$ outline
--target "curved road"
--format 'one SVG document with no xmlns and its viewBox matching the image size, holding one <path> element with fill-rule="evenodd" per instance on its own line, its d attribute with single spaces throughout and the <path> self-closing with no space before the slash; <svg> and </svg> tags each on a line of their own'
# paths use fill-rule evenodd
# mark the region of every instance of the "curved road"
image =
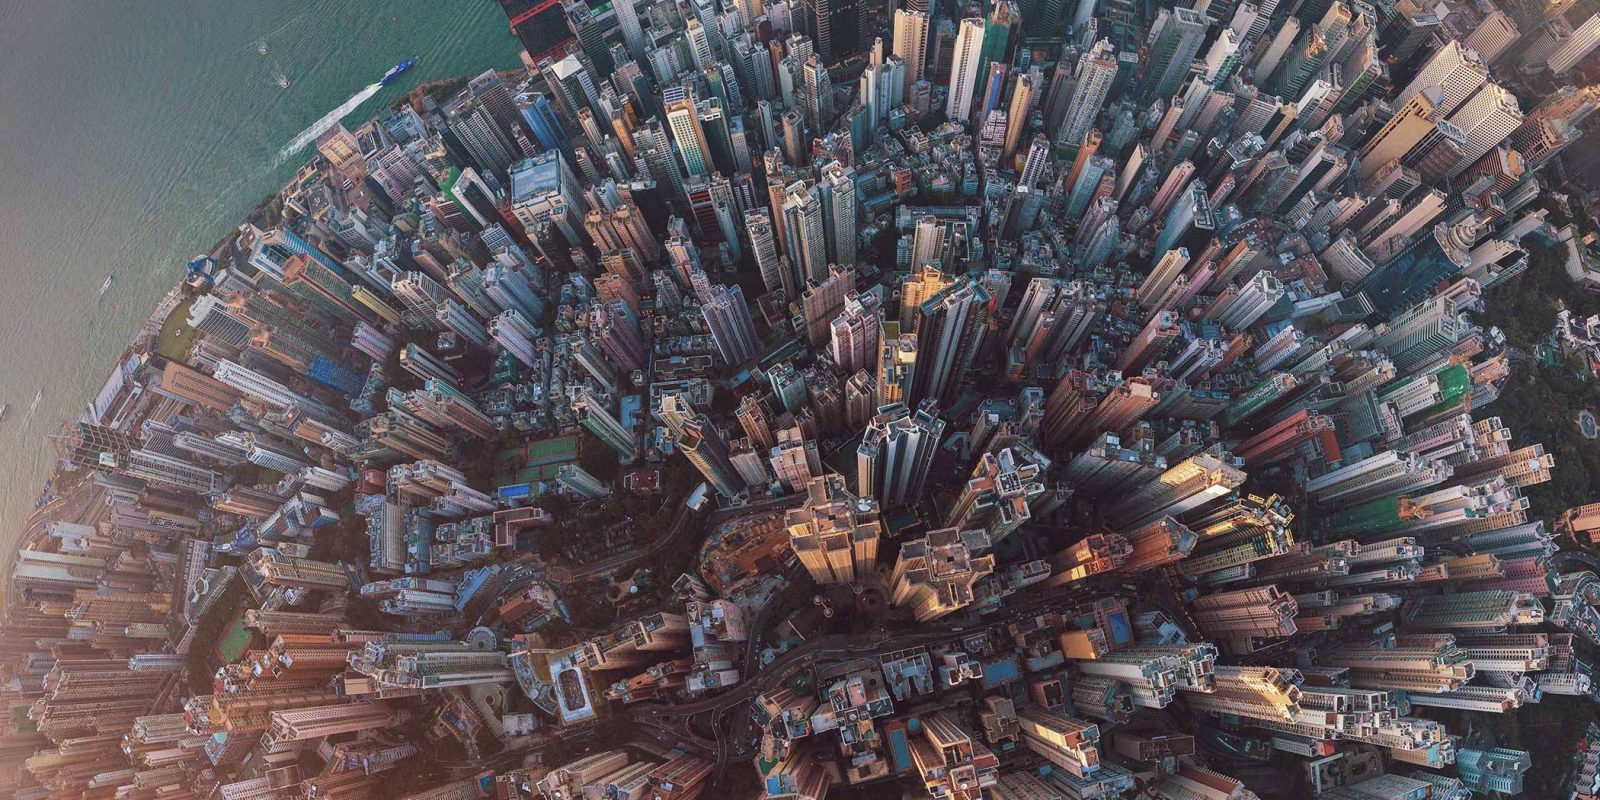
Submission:
<svg viewBox="0 0 1600 800">
<path fill-rule="evenodd" d="M 700 515 L 686 506 L 681 505 L 667 534 L 643 548 L 628 550 L 606 559 L 583 566 L 575 570 L 555 569 L 550 570 L 552 579 L 562 582 L 577 582 L 607 575 L 624 566 L 653 556 L 666 550 L 677 543 L 684 533 L 694 526 L 685 523 Z"/>
<path fill-rule="evenodd" d="M 881 630 L 869 636 L 831 635 L 806 642 L 773 660 L 752 677 L 723 693 L 704 699 L 681 704 L 641 703 L 626 707 L 623 713 L 630 721 L 656 731 L 669 730 L 684 743 L 709 752 L 715 752 L 719 777 L 731 759 L 747 754 L 739 744 L 748 733 L 738 721 L 750 721 L 749 715 L 729 715 L 762 694 L 789 680 L 793 675 L 822 661 L 872 657 L 908 648 L 954 639 L 966 634 L 965 628 L 959 626 L 894 634 Z M 974 631 L 1001 625 L 1061 607 L 1077 607 L 1101 594 L 1098 590 L 1086 587 L 1020 603 L 1005 613 L 972 626 Z M 716 739 L 710 740 L 695 732 L 691 723 L 704 715 L 709 715 Z M 736 722 L 732 735 L 724 730 L 730 717 Z"/>
<path fill-rule="evenodd" d="M 551 567 L 546 571 L 551 580 L 564 583 L 576 582 L 603 576 L 632 563 L 651 558 L 677 545 L 684 534 L 696 526 L 687 524 L 700 518 L 707 527 L 727 515 L 763 511 L 775 506 L 797 503 L 805 498 L 802 494 L 755 502 L 734 508 L 715 510 L 705 515 L 691 509 L 686 505 L 681 505 L 670 529 L 666 534 L 645 547 L 628 550 L 603 560 L 572 569 L 561 567 Z"/>
<path fill-rule="evenodd" d="M 1558 565 L 1570 561 L 1574 561 L 1587 567 L 1591 570 L 1600 573 L 1600 559 L 1588 552 L 1575 550 L 1562 550 L 1551 557 L 1552 566 L 1556 566 L 1559 572 Z"/>
</svg>

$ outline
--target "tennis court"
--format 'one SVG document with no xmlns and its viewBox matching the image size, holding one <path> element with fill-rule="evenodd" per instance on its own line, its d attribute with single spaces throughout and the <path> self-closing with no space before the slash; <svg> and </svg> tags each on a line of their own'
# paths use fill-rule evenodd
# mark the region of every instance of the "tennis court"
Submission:
<svg viewBox="0 0 1600 800">
<path fill-rule="evenodd" d="M 494 479 L 498 485 L 537 482 L 543 480 L 553 480 L 559 465 L 577 460 L 578 440 L 571 435 L 528 442 L 520 442 L 496 453 Z"/>
<path fill-rule="evenodd" d="M 244 616 L 242 612 L 231 621 L 216 647 L 217 655 L 226 663 L 231 663 L 237 660 L 244 652 L 249 645 L 252 638 L 252 631 L 245 626 Z"/>
</svg>

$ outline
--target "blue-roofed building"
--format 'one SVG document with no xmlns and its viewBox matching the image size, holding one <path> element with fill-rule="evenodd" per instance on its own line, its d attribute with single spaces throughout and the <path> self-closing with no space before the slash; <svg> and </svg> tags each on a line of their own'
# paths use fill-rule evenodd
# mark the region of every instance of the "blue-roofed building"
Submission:
<svg viewBox="0 0 1600 800">
<path fill-rule="evenodd" d="M 567 144 L 567 138 L 556 114 L 547 97 L 540 92 L 527 95 L 519 96 L 517 101 L 522 118 L 532 131 L 541 146 L 546 150 L 556 150 Z"/>
<path fill-rule="evenodd" d="M 1107 634 L 1113 649 L 1133 644 L 1133 629 L 1126 610 L 1121 610 L 1107 615 L 1106 624 L 1103 628 Z"/>
<path fill-rule="evenodd" d="M 1361 279 L 1350 294 L 1364 292 L 1378 313 L 1388 316 L 1428 296 L 1439 283 L 1463 271 L 1470 263 L 1469 251 L 1475 226 L 1457 226 L 1441 223 L 1428 233 L 1417 236 L 1414 241 Z"/>
<path fill-rule="evenodd" d="M 933 664 L 925 648 L 918 647 L 879 656 L 885 678 L 895 699 L 904 702 L 915 695 L 929 694 L 933 689 Z"/>
<path fill-rule="evenodd" d="M 1458 774 L 1465 785 L 1476 793 L 1498 792 L 1510 796 L 1521 795 L 1523 788 L 1523 775 L 1531 766 L 1531 755 L 1526 751 L 1498 748 L 1484 750 L 1464 748 L 1456 752 L 1456 765 Z"/>
<path fill-rule="evenodd" d="M 1017 681 L 1021 678 L 1021 667 L 1015 655 L 1006 655 L 983 663 L 983 688 L 992 689 Z"/>
<path fill-rule="evenodd" d="M 462 579 L 455 596 L 455 608 L 459 611 L 463 610 L 473 597 L 487 582 L 489 578 L 499 570 L 498 565 L 469 570 L 463 574 Z"/>
</svg>

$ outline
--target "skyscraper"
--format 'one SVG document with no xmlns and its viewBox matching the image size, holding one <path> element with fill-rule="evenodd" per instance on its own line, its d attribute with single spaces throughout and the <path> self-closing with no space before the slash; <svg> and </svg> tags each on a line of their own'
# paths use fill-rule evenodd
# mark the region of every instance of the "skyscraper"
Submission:
<svg viewBox="0 0 1600 800">
<path fill-rule="evenodd" d="M 1113 48 L 1109 40 L 1102 39 L 1088 52 L 1079 57 L 1076 69 L 1076 80 L 1063 123 L 1056 138 L 1058 144 L 1068 147 L 1076 147 L 1081 144 L 1101 112 L 1106 98 L 1116 77 L 1118 67 Z"/>
<path fill-rule="evenodd" d="M 842 476 L 834 473 L 813 478 L 806 487 L 807 497 L 804 505 L 786 512 L 785 521 L 790 544 L 799 560 L 818 584 L 857 582 L 870 575 L 876 560 L 881 530 L 878 504 L 870 496 L 858 497 L 850 493 Z"/>
<path fill-rule="evenodd" d="M 813 55 L 805 60 L 801 67 L 802 87 L 800 105 L 807 130 L 814 135 L 819 135 L 830 128 L 833 116 L 833 93 L 831 79 L 825 64 L 817 56 Z M 821 0 L 828 3 L 832 0 Z"/>
<path fill-rule="evenodd" d="M 910 400 L 917 403 L 926 398 L 936 399 L 944 408 L 954 405 L 988 325 L 989 295 L 982 285 L 970 278 L 963 278 L 947 289 L 920 304 L 915 311 L 913 329 L 919 346 L 918 364 Z"/>
<path fill-rule="evenodd" d="M 1515 96 L 1497 84 L 1490 83 L 1483 85 L 1457 108 L 1448 120 L 1460 128 L 1465 137 L 1458 160 L 1446 173 L 1446 177 L 1453 178 L 1466 170 L 1485 154 L 1505 140 L 1522 122 L 1523 116 Z"/>
<path fill-rule="evenodd" d="M 1166 252 L 1153 268 L 1150 274 L 1137 290 L 1136 298 L 1141 305 L 1150 308 L 1157 299 L 1161 297 L 1172 283 L 1180 275 L 1190 259 L 1189 251 L 1183 247 Z"/>
<path fill-rule="evenodd" d="M 549 150 L 531 158 L 522 160 L 512 167 L 509 174 L 511 212 L 529 237 L 534 237 L 543 224 L 553 225 L 570 246 L 583 242 L 578 223 L 589 212 L 577 176 L 561 151 Z"/>
<path fill-rule="evenodd" d="M 700 123 L 693 96 L 680 86 L 669 86 L 662 91 L 662 101 L 665 115 L 686 172 L 692 176 L 708 177 L 710 173 L 710 156 L 708 152 L 706 138 Z"/>
<path fill-rule="evenodd" d="M 635 451 L 634 438 L 632 432 L 626 429 L 586 388 L 572 404 L 582 426 L 615 450 L 626 459 L 632 459 Z"/>
<path fill-rule="evenodd" d="M 1140 96 L 1146 101 L 1171 98 L 1189 72 L 1194 58 L 1205 38 L 1210 20 L 1202 13 L 1189 8 L 1178 7 L 1173 9 L 1162 8 L 1151 30 L 1148 58 L 1141 65 Z"/>
<path fill-rule="evenodd" d="M 1084 245 L 1079 263 L 1086 267 L 1097 267 L 1104 264 L 1114 251 L 1121 235 L 1120 222 L 1117 217 L 1111 216 L 1094 231 Z"/>
<path fill-rule="evenodd" d="M 1018 186 L 1033 189 L 1037 187 L 1049 163 L 1050 140 L 1042 133 L 1035 133 L 1031 138 L 1026 156 L 1021 167 Z"/>
<path fill-rule="evenodd" d="M 828 258 L 831 263 L 852 266 L 857 262 L 857 243 L 856 194 L 853 170 L 834 161 L 823 168 L 820 186 L 824 193 L 825 201 L 823 208 L 826 224 Z"/>
<path fill-rule="evenodd" d="M 648 366 L 647 353 L 637 320 L 621 300 L 603 304 L 595 303 L 591 309 L 589 327 L 591 335 L 607 358 L 625 371 L 640 370 Z M 526 336 L 532 336 L 531 327 L 524 322 Z"/>
<path fill-rule="evenodd" d="M 752 319 L 744 298 L 742 288 L 738 286 L 731 287 L 718 285 L 710 288 L 710 296 L 702 304 L 702 315 L 717 347 L 722 360 L 730 367 L 741 365 L 755 356 L 759 345 Z"/>
<path fill-rule="evenodd" d="M 1489 70 L 1477 53 L 1452 39 L 1439 49 L 1418 72 L 1411 82 L 1395 96 L 1391 104 L 1400 109 L 1415 95 L 1429 88 L 1435 88 L 1440 92 L 1434 103 L 1440 116 L 1450 115 L 1454 111 L 1489 80 Z"/>
<path fill-rule="evenodd" d="M 853 291 L 846 295 L 842 312 L 830 322 L 830 355 L 844 374 L 852 375 L 859 370 L 865 370 L 870 373 L 876 371 L 882 316 L 876 294 L 861 295 Z"/>
<path fill-rule="evenodd" d="M 1493 63 L 1513 45 L 1522 36 L 1517 25 L 1505 11 L 1497 9 L 1488 14 L 1468 36 L 1463 43 L 1467 49 L 1477 52 L 1486 63 Z"/>
<path fill-rule="evenodd" d="M 811 29 L 814 34 L 816 53 L 826 64 L 837 63 L 858 52 L 865 46 L 862 39 L 864 16 L 867 3 L 862 0 L 807 0 L 804 6 L 809 10 Z"/>
<path fill-rule="evenodd" d="M 818 188 L 797 180 L 785 188 L 783 198 L 784 231 L 787 238 L 787 250 L 791 268 L 795 273 L 797 291 L 807 280 L 822 280 L 826 278 L 828 266 L 828 240 L 824 209 Z"/>
<path fill-rule="evenodd" d="M 914 273 L 943 266 L 947 261 L 946 245 L 948 238 L 949 227 L 941 220 L 930 214 L 919 219 L 913 231 L 910 267 Z"/>
<path fill-rule="evenodd" d="M 1080 778 L 1086 777 L 1094 772 L 1099 765 L 1098 741 L 1100 737 L 1097 725 L 1031 706 L 1018 711 L 1018 718 L 1024 742 L 1029 749 L 1042 756 L 1056 766 Z"/>
<path fill-rule="evenodd" d="M 1008 123 L 1005 141 L 1002 151 L 1005 158 L 1010 159 L 1014 158 L 1020 147 L 1023 134 L 1028 127 L 1027 121 L 1028 113 L 1037 100 L 1039 79 L 1034 73 L 1023 73 L 1017 77 L 1007 113 Z"/>
<path fill-rule="evenodd" d="M 901 306 L 898 320 L 901 331 L 908 333 L 912 332 L 917 311 L 923 302 L 943 292 L 955 283 L 954 279 L 934 267 L 914 263 L 913 273 L 901 286 Z M 922 226 L 919 222 L 919 233 Z"/>
<path fill-rule="evenodd" d="M 830 329 L 833 321 L 843 309 L 847 295 L 854 293 L 857 276 L 855 268 L 832 264 L 827 277 L 821 281 L 810 281 L 799 299 L 801 311 L 802 332 L 808 341 L 820 348 L 829 338 Z"/>
<path fill-rule="evenodd" d="M 863 144 L 871 141 L 873 132 L 884 120 L 888 110 L 900 104 L 904 96 L 904 63 L 893 57 L 886 63 L 883 58 L 883 39 L 875 38 L 868 52 L 869 62 L 858 81 L 859 106 L 865 113 L 864 124 L 867 130 L 861 140 Z"/>
<path fill-rule="evenodd" d="M 922 497 L 922 489 L 945 426 L 935 400 L 924 401 L 914 415 L 902 402 L 882 406 L 869 424 L 857 452 L 857 495 L 874 497 L 883 508 L 895 508 L 916 503 Z"/>
<path fill-rule="evenodd" d="M 741 490 L 743 482 L 730 460 L 728 447 L 720 434 L 705 415 L 695 411 L 684 397 L 678 394 L 669 394 L 661 401 L 661 417 L 677 439 L 678 447 L 715 490 L 730 497 Z"/>
<path fill-rule="evenodd" d="M 513 143 L 509 141 L 487 109 L 475 99 L 467 99 L 450 107 L 446 112 L 447 124 L 451 133 L 461 144 L 476 165 L 485 172 L 503 174 L 516 159 L 519 152 Z"/>
<path fill-rule="evenodd" d="M 752 209 L 745 214 L 745 228 L 757 269 L 762 278 L 763 286 L 770 292 L 783 290 L 787 296 L 795 296 L 798 288 L 793 285 L 793 276 L 781 260 L 770 214 L 764 209 Z"/>
<path fill-rule="evenodd" d="M 1115 503 L 1107 519 L 1120 528 L 1130 528 L 1148 524 L 1166 517 L 1179 515 L 1198 508 L 1229 493 L 1245 481 L 1246 474 L 1214 453 L 1203 452 L 1172 466 L 1158 480 L 1145 483 Z"/>
<path fill-rule="evenodd" d="M 1135 372 L 1165 352 L 1170 343 L 1177 339 L 1180 333 L 1177 314 L 1171 311 L 1161 311 L 1153 315 L 1138 335 L 1129 343 L 1116 363 L 1116 368 L 1125 373 Z"/>
<path fill-rule="evenodd" d="M 894 13 L 892 53 L 905 64 L 905 88 L 908 93 L 912 85 L 924 79 L 928 46 L 929 18 L 926 12 L 918 12 L 898 8 Z M 909 100 L 908 95 L 903 99 Z"/>
<path fill-rule="evenodd" d="M 1393 116 L 1356 152 L 1361 160 L 1359 177 L 1365 181 L 1389 163 L 1404 156 L 1435 127 L 1442 90 L 1437 87 L 1424 87 L 1410 96 L 1395 112 Z"/>
<path fill-rule="evenodd" d="M 1552 73 L 1558 75 L 1565 74 L 1600 46 L 1600 11 L 1590 11 L 1586 19 L 1571 29 L 1571 33 L 1558 38 L 1556 46 L 1545 61 L 1544 66 Z M 1557 18 L 1565 21 L 1572 12 L 1568 11 Z"/>
<path fill-rule="evenodd" d="M 647 45 L 634 0 L 614 0 L 613 9 L 629 55 L 636 61 L 641 62 L 645 61 Z"/>
<path fill-rule="evenodd" d="M 985 24 L 981 18 L 971 17 L 961 20 L 959 32 L 954 47 L 945 115 L 951 120 L 965 124 L 969 122 L 979 71 Z"/>
<path fill-rule="evenodd" d="M 876 400 L 879 406 L 903 402 L 914 377 L 917 357 L 917 344 L 915 334 L 903 333 L 900 323 L 894 320 L 885 320 L 881 326 L 878 365 L 875 382 Z"/>
<path fill-rule="evenodd" d="M 1049 461 L 1041 464 L 1029 458 L 1020 450 L 1005 447 L 997 451 L 984 452 L 980 457 L 960 495 L 947 512 L 945 525 L 962 530 L 977 528 L 984 530 L 995 543 L 1001 540 L 1031 519 L 1030 504 L 1045 493 L 1044 473 Z"/>
<path fill-rule="evenodd" d="M 959 797 L 973 791 L 996 786 L 999 781 L 998 757 L 974 736 L 944 713 L 923 717 L 921 736 L 912 740 L 911 759 L 929 795 L 935 797 Z M 1010 701 L 1003 701 L 1009 707 Z"/>
<path fill-rule="evenodd" d="M 822 467 L 816 441 L 805 436 L 798 426 L 779 431 L 776 442 L 768 454 L 772 472 L 787 491 L 803 490 L 813 477 L 821 477 Z"/>
<path fill-rule="evenodd" d="M 1009 0 L 998 0 L 990 5 L 986 21 L 981 53 L 980 73 L 985 72 L 990 64 L 1008 64 L 1008 55 L 1012 48 L 1014 29 L 1020 25 L 1019 14 L 1015 4 Z"/>
<path fill-rule="evenodd" d="M 890 579 L 891 603 L 896 606 L 909 606 L 916 620 L 920 622 L 944 616 L 970 604 L 976 598 L 973 588 L 976 582 L 994 571 L 994 555 L 976 555 L 991 545 L 987 534 L 979 530 L 960 531 L 954 528 L 931 530 L 926 537 L 903 544 Z"/>
<path fill-rule="evenodd" d="M 807 386 L 803 376 L 791 361 L 783 361 L 765 372 L 774 395 L 784 409 L 792 413 L 802 412 L 806 408 L 807 396 Z"/>
<path fill-rule="evenodd" d="M 1569 69 L 1596 45 L 1595 26 L 1596 9 L 1592 3 L 1578 2 L 1541 7 L 1538 12 L 1512 10 L 1520 20 L 1534 26 L 1523 38 L 1519 61 L 1522 72 L 1532 75 L 1546 70 L 1559 74 Z"/>
<path fill-rule="evenodd" d="M 685 20 L 684 36 L 689 46 L 689 50 L 696 69 L 702 71 L 716 61 L 705 26 L 697 19 L 692 17 Z"/>
</svg>

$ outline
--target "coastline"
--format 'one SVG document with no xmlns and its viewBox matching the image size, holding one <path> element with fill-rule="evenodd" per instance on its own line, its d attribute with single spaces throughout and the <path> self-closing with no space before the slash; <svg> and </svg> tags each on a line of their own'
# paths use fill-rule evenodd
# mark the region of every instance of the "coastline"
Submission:
<svg viewBox="0 0 1600 800">
<path fill-rule="evenodd" d="M 1474 790 L 1556 797 L 1556 784 L 1600 792 L 1600 727 L 1593 704 L 1600 619 L 1600 505 L 1540 506 L 1590 473 L 1567 439 L 1576 410 L 1557 393 L 1560 430 L 1497 415 L 1540 370 L 1600 374 L 1600 315 L 1577 328 L 1564 308 L 1543 350 L 1518 343 L 1489 316 L 1541 273 L 1571 277 L 1538 253 L 1555 227 L 1531 207 L 1549 174 L 1434 176 L 1465 155 L 1453 136 L 1428 132 L 1429 175 L 1391 159 L 1384 175 L 1409 189 L 1361 181 L 1358 141 L 1389 109 L 1383 97 L 1337 112 L 1341 55 L 1323 79 L 1236 58 L 1226 89 L 1181 51 L 1153 71 L 1103 40 L 1008 44 L 988 34 L 1026 30 L 1008 4 L 959 23 L 946 106 L 877 40 L 847 112 L 836 114 L 861 58 L 795 31 L 779 43 L 741 7 L 694 26 L 703 3 L 677 6 L 688 56 L 646 61 L 629 29 L 600 85 L 580 7 L 561 61 L 528 56 L 552 19 L 505 4 L 527 71 L 368 84 L 297 133 L 272 161 L 219 169 L 238 180 L 198 225 L 177 226 L 181 204 L 147 206 L 164 247 L 117 274 L 101 319 L 52 314 L 93 359 L 77 369 L 45 356 L 27 378 L 54 401 L 13 438 L 29 445 L 0 542 L 6 654 L 19 768 L 0 777 L 23 800 L 70 793 L 475 798 L 490 790 L 523 800 L 619 791 L 726 797 L 843 794 L 1185 796 L 1195 786 L 1235 800 L 1326 792 L 1464 799 Z M 1245 25 L 1162 8 L 1139 59 L 1172 36 L 1238 38 Z M 1362 56 L 1383 77 L 1373 11 L 1360 9 Z M 896 38 L 916 43 L 931 19 L 894 9 Z M 1266 91 L 1314 77 L 1317 108 Z M 1046 106 L 1090 128 L 1069 148 Z M 758 27 L 747 51 L 707 34 Z M 656 4 L 648 41 L 679 32 Z"/>
<path fill-rule="evenodd" d="M 39 478 L 39 490 L 34 496 L 35 507 L 29 510 L 13 533 L 0 542 L 0 563 L 11 565 L 21 550 L 41 533 L 40 527 L 56 505 L 38 502 L 49 493 L 47 487 L 58 485 L 64 474 L 58 461 L 53 460 L 47 472 Z M 149 344 L 178 304 L 184 289 L 183 281 L 179 280 L 157 301 L 150 313 L 133 333 L 129 341 L 112 360 L 114 370 L 130 355 Z M 376 119 L 381 111 L 394 108 L 463 84 L 471 78 L 468 74 L 421 82 L 402 95 L 363 118 L 361 125 Z M 295 178 L 291 177 L 259 200 L 234 223 L 234 227 L 202 252 L 212 258 L 227 250 L 238 225 L 271 210 L 271 206 Z M 0 577 L 0 594 L 9 594 L 10 583 L 8 569 Z M 72 423 L 77 417 L 70 417 L 56 422 L 46 429 L 52 432 Z M 297 171 L 316 157 L 315 152 L 300 164 Z M 494 70 L 501 76 L 513 74 L 515 70 Z"/>
</svg>

